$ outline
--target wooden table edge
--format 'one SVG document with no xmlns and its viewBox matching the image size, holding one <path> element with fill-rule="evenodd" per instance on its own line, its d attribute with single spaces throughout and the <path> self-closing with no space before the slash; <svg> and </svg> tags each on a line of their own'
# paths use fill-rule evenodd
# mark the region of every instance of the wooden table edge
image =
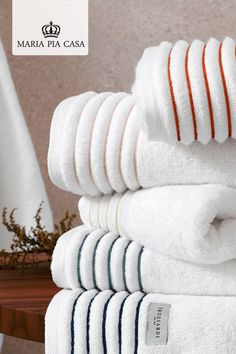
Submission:
<svg viewBox="0 0 236 354">
<path fill-rule="evenodd" d="M 44 343 L 45 321 L 45 313 L 50 302 L 53 297 L 60 289 L 56 287 L 52 280 L 49 265 L 48 263 L 35 268 L 28 268 L 23 271 L 15 270 L 0 270 L 0 333 L 19 338 Z"/>
</svg>

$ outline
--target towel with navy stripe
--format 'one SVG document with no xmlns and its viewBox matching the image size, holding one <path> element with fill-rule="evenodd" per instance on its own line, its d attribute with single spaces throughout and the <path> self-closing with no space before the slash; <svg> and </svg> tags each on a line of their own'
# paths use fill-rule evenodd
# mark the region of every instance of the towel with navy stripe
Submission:
<svg viewBox="0 0 236 354">
<path fill-rule="evenodd" d="M 147 293 L 186 294 L 203 295 L 236 295 L 236 260 L 229 261 L 216 265 L 204 265 L 183 261 L 163 255 L 126 238 L 117 236 L 116 234 L 84 226 L 80 226 L 69 231 L 60 238 L 54 251 L 52 265 L 52 274 L 54 281 L 58 287 L 72 289 L 81 288 L 87 290 L 91 289 L 121 291 L 125 290 L 129 293 L 140 291 Z"/>
<path fill-rule="evenodd" d="M 85 291 L 79 289 L 75 290 L 61 290 L 50 303 L 46 316 L 46 353 L 52 354 L 167 354 L 192 353 L 196 354 L 205 353 L 219 354 L 235 352 L 236 332 L 236 297 L 224 297 L 171 295 L 151 294 L 146 295 L 141 292 L 128 293 L 124 291 L 115 293 L 110 290 L 100 292 L 96 290 Z M 167 303 L 170 311 L 164 313 L 168 320 L 168 328 L 161 328 L 162 342 L 158 337 L 158 329 L 156 314 L 150 313 L 150 304 L 158 304 L 162 306 Z M 150 345 L 150 333 L 153 328 L 156 332 L 157 340 L 156 345 Z M 153 324 L 150 318 L 154 320 Z"/>
</svg>

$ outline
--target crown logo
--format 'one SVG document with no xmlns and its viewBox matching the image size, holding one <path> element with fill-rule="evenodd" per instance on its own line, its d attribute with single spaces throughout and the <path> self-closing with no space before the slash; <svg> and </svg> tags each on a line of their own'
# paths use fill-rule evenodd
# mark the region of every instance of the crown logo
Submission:
<svg viewBox="0 0 236 354">
<path fill-rule="evenodd" d="M 42 28 L 42 32 L 45 38 L 51 37 L 58 38 L 58 37 L 60 33 L 60 26 L 54 24 L 52 23 L 54 22 L 50 21 L 49 25 L 44 25 Z"/>
</svg>

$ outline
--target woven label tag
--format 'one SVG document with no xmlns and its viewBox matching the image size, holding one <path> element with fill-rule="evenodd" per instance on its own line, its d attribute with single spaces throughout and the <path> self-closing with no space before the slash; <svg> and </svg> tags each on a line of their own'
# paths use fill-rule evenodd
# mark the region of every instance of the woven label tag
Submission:
<svg viewBox="0 0 236 354">
<path fill-rule="evenodd" d="M 150 346 L 159 345 L 166 345 L 168 340 L 168 324 L 169 316 L 171 305 L 167 304 L 159 303 L 150 303 L 148 310 L 147 324 L 146 337 L 146 344 Z"/>
</svg>

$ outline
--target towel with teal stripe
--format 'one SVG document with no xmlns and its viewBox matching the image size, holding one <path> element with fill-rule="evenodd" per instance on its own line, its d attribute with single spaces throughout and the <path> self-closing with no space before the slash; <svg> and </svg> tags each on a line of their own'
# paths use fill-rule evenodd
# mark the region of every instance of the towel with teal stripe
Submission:
<svg viewBox="0 0 236 354">
<path fill-rule="evenodd" d="M 53 254 L 52 271 L 54 281 L 60 288 L 74 289 L 81 288 L 87 290 L 91 289 L 121 291 L 125 290 L 129 293 L 140 291 L 147 293 L 186 294 L 203 295 L 236 295 L 236 260 L 229 261 L 221 264 L 213 265 L 205 265 L 183 261 L 163 255 L 126 238 L 117 236 L 113 233 L 98 229 L 87 227 L 83 225 L 70 230 L 59 239 Z"/>
</svg>

